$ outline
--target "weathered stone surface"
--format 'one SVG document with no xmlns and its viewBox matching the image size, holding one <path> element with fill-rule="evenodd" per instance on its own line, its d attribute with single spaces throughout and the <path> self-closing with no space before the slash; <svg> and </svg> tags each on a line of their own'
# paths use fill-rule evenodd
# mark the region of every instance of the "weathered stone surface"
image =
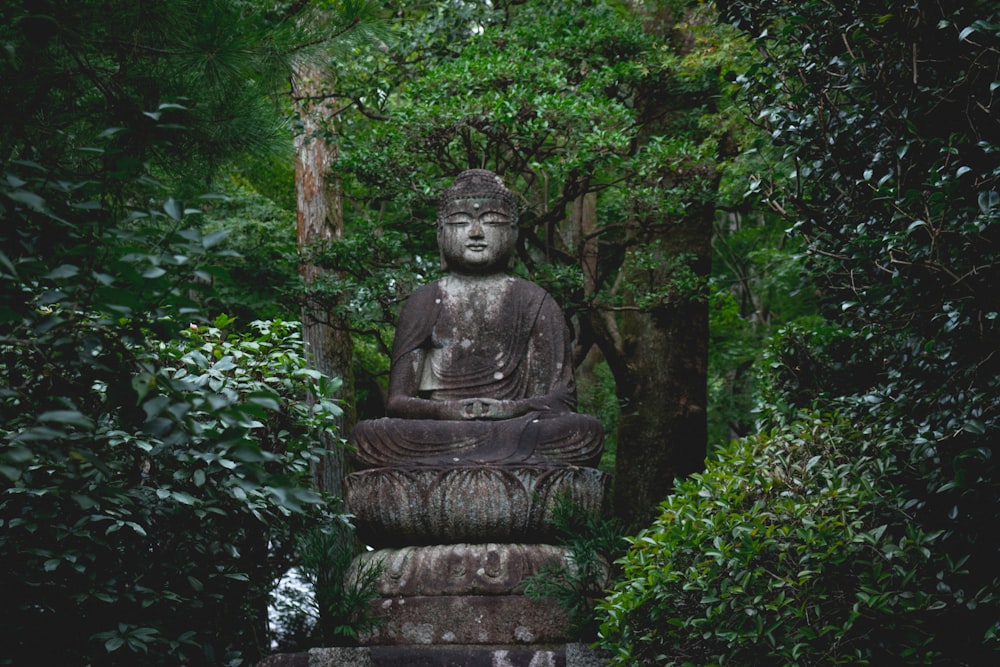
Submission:
<svg viewBox="0 0 1000 667">
<path fill-rule="evenodd" d="M 385 598 L 373 603 L 379 616 L 385 620 L 384 624 L 359 638 L 360 645 L 497 644 L 520 645 L 562 643 L 569 639 L 567 618 L 563 609 L 549 601 L 533 601 L 522 595 L 505 596 L 428 596 Z"/>
<path fill-rule="evenodd" d="M 256 663 L 255 667 L 309 667 L 309 657 L 307 653 L 279 653 L 264 657 L 263 659 Z"/>
<path fill-rule="evenodd" d="M 525 466 L 465 466 L 446 468 L 380 468 L 350 474 L 345 481 L 347 507 L 356 517 L 359 537 L 375 548 L 411 545 L 458 543 L 514 542 L 537 543 L 551 541 L 553 513 L 559 499 L 566 497 L 583 510 L 599 515 L 602 511 L 608 477 L 597 469 L 568 466 L 541 467 Z"/>
<path fill-rule="evenodd" d="M 383 596 L 484 595 L 514 594 L 525 577 L 538 573 L 546 566 L 565 567 L 570 565 L 569 551 L 563 547 L 539 544 L 492 544 L 464 544 L 415 546 L 366 552 L 356 557 L 347 576 L 350 581 L 359 568 L 374 563 L 380 563 L 383 571 L 376 583 L 376 591 Z"/>
<path fill-rule="evenodd" d="M 611 655 L 608 651 L 600 648 L 595 649 L 588 645 L 583 643 L 576 642 L 565 645 L 565 658 L 567 667 L 603 667 L 609 663 Z"/>
<path fill-rule="evenodd" d="M 485 649 L 464 646 L 446 647 L 399 647 L 388 646 L 371 648 L 373 667 L 567 667 L 562 648 L 542 649 L 495 648 Z"/>
<path fill-rule="evenodd" d="M 542 645 L 530 647 L 447 645 L 442 646 L 412 645 L 393 646 L 314 648 L 307 653 L 295 654 L 303 667 L 602 667 L 608 663 L 608 654 L 581 643 L 569 643 L 565 645 Z M 258 663 L 257 667 L 269 667 L 271 663 Z"/>
<path fill-rule="evenodd" d="M 539 285 L 507 274 L 517 240 L 517 199 L 493 172 L 474 168 L 461 173 L 439 201 L 437 239 L 447 276 L 416 289 L 400 310 L 391 358 L 386 418 L 360 421 L 348 436 L 357 465 L 364 467 L 403 465 L 539 464 L 549 462 L 577 465 L 595 465 L 601 456 L 603 430 L 600 421 L 591 416 L 575 413 L 576 404 L 571 340 L 565 317 L 555 300 Z"/>
<path fill-rule="evenodd" d="M 373 667 L 370 649 L 362 647 L 325 647 L 311 649 L 308 654 L 308 667 Z"/>
</svg>

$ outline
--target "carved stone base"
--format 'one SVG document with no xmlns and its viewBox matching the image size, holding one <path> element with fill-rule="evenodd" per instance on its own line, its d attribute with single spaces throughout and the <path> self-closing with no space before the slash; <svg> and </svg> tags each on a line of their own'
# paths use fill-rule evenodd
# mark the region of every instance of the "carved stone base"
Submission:
<svg viewBox="0 0 1000 667">
<path fill-rule="evenodd" d="M 602 511 L 608 476 L 596 469 L 570 466 L 462 466 L 445 468 L 389 467 L 366 470 L 348 475 L 345 481 L 346 500 L 349 511 L 355 515 L 360 538 L 373 547 L 460 543 L 509 542 L 543 542 L 551 540 L 553 511 L 560 499 L 566 498 L 578 507 L 597 515 Z"/>
<path fill-rule="evenodd" d="M 505 644 L 510 645 L 526 645 L 565 642 L 569 640 L 567 619 L 564 610 L 550 601 L 533 601 L 522 595 L 485 595 L 481 596 L 423 596 L 384 598 L 376 602 L 376 613 L 385 620 L 384 624 L 358 639 L 362 646 L 383 645 Z"/>
<path fill-rule="evenodd" d="M 606 652 L 593 649 L 587 644 L 574 642 L 565 644 L 521 646 L 455 645 L 401 645 L 378 647 L 343 647 L 313 648 L 307 653 L 278 655 L 279 661 L 258 663 L 257 667 L 349 667 L 603 667 L 608 664 L 609 656 Z M 293 660 L 301 657 L 301 662 Z"/>
<path fill-rule="evenodd" d="M 355 515 L 359 538 L 380 550 L 363 554 L 355 560 L 349 581 L 369 564 L 379 561 L 384 569 L 375 584 L 381 598 L 373 604 L 373 614 L 384 622 L 358 640 L 365 646 L 438 645 L 534 645 L 567 642 L 571 637 L 566 611 L 550 600 L 534 601 L 521 594 L 523 578 L 541 572 L 545 566 L 572 566 L 567 550 L 544 543 L 553 538 L 555 509 L 564 500 L 595 516 L 602 514 L 607 475 L 595 469 L 563 465 L 529 466 L 476 466 L 442 467 L 389 467 L 366 470 L 347 476 L 345 485 L 347 509 Z"/>
<path fill-rule="evenodd" d="M 376 565 L 381 565 L 382 572 L 375 584 L 376 590 L 382 597 L 452 595 L 509 595 L 519 593 L 524 578 L 542 571 L 546 566 L 567 567 L 571 565 L 568 550 L 559 546 L 536 544 L 454 544 L 379 550 L 361 554 L 354 561 L 348 575 L 348 581 L 355 580 L 359 569 Z"/>
</svg>

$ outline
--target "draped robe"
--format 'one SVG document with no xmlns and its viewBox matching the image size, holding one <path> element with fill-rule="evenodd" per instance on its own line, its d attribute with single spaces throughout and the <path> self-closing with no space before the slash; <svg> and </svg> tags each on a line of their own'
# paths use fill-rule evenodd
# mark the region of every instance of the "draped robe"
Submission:
<svg viewBox="0 0 1000 667">
<path fill-rule="evenodd" d="M 417 289 L 402 307 L 391 357 L 388 417 L 359 423 L 348 438 L 362 467 L 397 465 L 564 463 L 586 466 L 595 464 L 600 454 L 603 433 L 599 422 L 591 416 L 575 413 L 575 392 L 569 336 L 563 314 L 548 292 L 533 283 L 508 276 L 477 283 L 450 276 Z M 517 415 L 503 419 L 468 419 L 456 414 L 469 399 L 494 399 Z"/>
</svg>

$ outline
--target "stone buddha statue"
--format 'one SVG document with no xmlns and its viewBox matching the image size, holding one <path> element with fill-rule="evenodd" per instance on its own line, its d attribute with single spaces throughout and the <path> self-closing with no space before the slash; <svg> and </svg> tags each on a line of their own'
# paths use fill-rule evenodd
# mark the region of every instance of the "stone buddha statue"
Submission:
<svg viewBox="0 0 1000 667">
<path fill-rule="evenodd" d="M 566 464 L 592 467 L 600 456 L 603 435 L 600 423 L 592 416 L 575 413 L 575 392 L 569 335 L 563 314 L 551 296 L 536 284 L 509 275 L 517 236 L 517 200 L 493 172 L 475 169 L 462 172 L 440 198 L 437 225 L 437 239 L 446 276 L 416 289 L 401 309 L 392 353 L 386 418 L 360 422 L 348 437 L 361 468 L 400 466 Z"/>
</svg>

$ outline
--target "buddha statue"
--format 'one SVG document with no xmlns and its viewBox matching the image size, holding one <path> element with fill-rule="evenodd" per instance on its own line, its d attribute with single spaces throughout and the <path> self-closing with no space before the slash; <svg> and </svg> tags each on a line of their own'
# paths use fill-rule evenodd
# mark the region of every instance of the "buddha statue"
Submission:
<svg viewBox="0 0 1000 667">
<path fill-rule="evenodd" d="M 474 168 L 461 173 L 439 199 L 437 238 L 445 277 L 416 289 L 400 310 L 391 361 L 386 418 L 359 422 L 348 437 L 360 467 L 470 465 L 529 465 L 546 464 L 595 465 L 600 456 L 603 432 L 600 423 L 592 416 L 575 413 L 575 392 L 569 335 L 564 315 L 552 297 L 538 285 L 509 275 L 517 238 L 517 202 L 495 173 Z"/>
</svg>

